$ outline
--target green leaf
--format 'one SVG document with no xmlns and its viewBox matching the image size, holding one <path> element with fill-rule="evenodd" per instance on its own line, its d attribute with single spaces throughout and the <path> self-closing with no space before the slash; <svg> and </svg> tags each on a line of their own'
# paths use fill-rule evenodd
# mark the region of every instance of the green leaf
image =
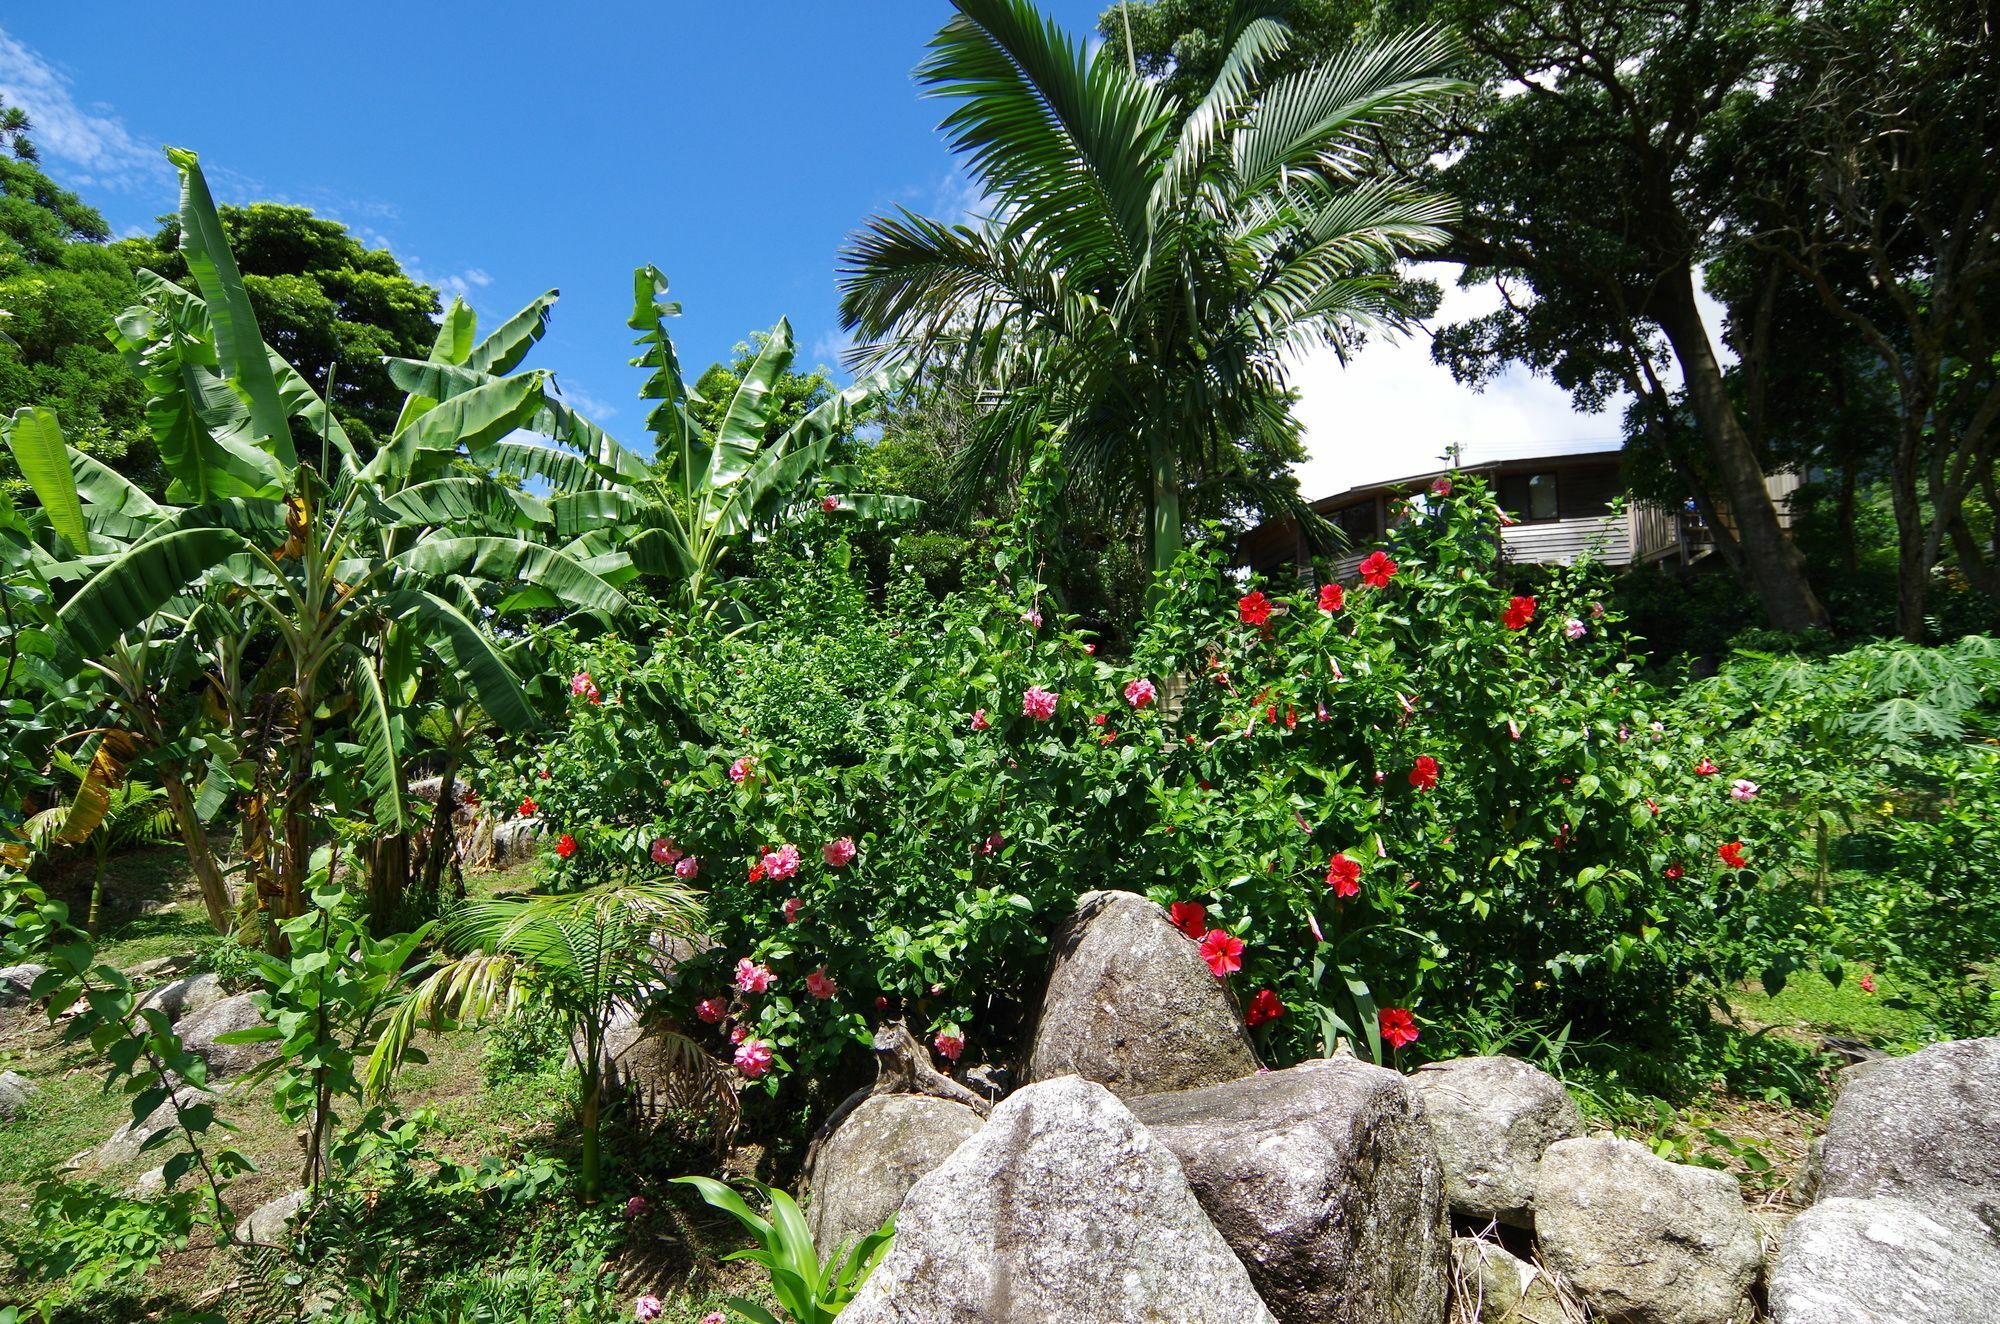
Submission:
<svg viewBox="0 0 2000 1324">
<path fill-rule="evenodd" d="M 461 362 L 475 371 L 502 376 L 512 371 L 545 334 L 552 309 L 559 297 L 559 291 L 551 288 L 514 315 L 481 342 Z"/>
<path fill-rule="evenodd" d="M 454 677 L 470 689 L 488 716 L 508 731 L 519 733 L 532 729 L 540 720 L 525 698 L 521 682 L 488 638 L 450 603 L 428 592 L 405 590 L 387 595 L 384 605 L 453 670 Z"/>
<path fill-rule="evenodd" d="M 81 504 L 66 445 L 53 410 L 38 406 L 18 408 L 6 429 L 6 439 L 22 475 L 33 490 L 52 528 L 80 556 L 91 552 Z"/>
<path fill-rule="evenodd" d="M 403 722 L 400 714 L 391 708 L 368 656 L 359 648 L 348 646 L 351 673 L 350 690 L 357 704 L 356 730 L 362 741 L 362 778 L 374 796 L 374 822 L 386 831 L 402 833 L 411 825 L 404 801 L 401 757 L 403 742 Z"/>
<path fill-rule="evenodd" d="M 520 579 L 551 592 L 557 599 L 585 610 L 615 613 L 623 610 L 627 601 L 621 593 L 562 550 L 520 539 L 493 537 L 433 537 L 391 559 L 389 564 L 405 571 L 432 577 L 466 575 L 497 582 Z"/>
<path fill-rule="evenodd" d="M 255 434 L 265 442 L 283 470 L 289 471 L 297 465 L 287 417 L 240 273 L 231 254 L 195 152 L 169 147 L 165 153 L 181 174 L 181 252 L 207 306 L 216 355 L 223 370 L 246 397 Z"/>
<path fill-rule="evenodd" d="M 141 627 L 166 603 L 189 590 L 203 575 L 235 555 L 251 551 L 250 544 L 232 530 L 213 526 L 181 529 L 135 546 L 90 578 L 58 613 L 66 633 L 85 656 L 98 656 L 124 631 Z"/>
</svg>

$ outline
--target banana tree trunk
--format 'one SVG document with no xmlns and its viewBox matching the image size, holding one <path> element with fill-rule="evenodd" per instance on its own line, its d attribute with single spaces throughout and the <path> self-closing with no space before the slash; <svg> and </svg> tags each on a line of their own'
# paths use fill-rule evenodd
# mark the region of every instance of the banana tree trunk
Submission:
<svg viewBox="0 0 2000 1324">
<path fill-rule="evenodd" d="M 193 797 L 178 770 L 162 766 L 158 771 L 171 814 L 188 855 L 190 867 L 199 885 L 208 917 L 218 933 L 227 935 L 233 927 L 232 903 L 227 886 L 210 844 L 206 826 L 196 812 Z"/>
<path fill-rule="evenodd" d="M 439 898 L 445 864 L 456 852 L 455 815 L 457 800 L 455 793 L 455 777 L 459 762 L 455 753 L 448 753 L 443 766 L 439 794 L 432 819 L 420 881 L 420 894 L 429 901 Z"/>
</svg>

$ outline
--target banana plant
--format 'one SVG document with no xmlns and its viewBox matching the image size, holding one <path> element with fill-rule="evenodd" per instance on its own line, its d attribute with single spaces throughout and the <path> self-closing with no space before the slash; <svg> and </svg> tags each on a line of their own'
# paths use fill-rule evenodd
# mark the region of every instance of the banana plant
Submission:
<svg viewBox="0 0 2000 1324">
<path fill-rule="evenodd" d="M 404 712 L 426 675 L 472 698 L 494 724 L 521 733 L 539 720 L 503 648 L 478 622 L 511 607 L 554 604 L 609 617 L 626 605 L 613 580 L 628 567 L 614 555 L 587 564 L 552 541 L 547 508 L 492 478 L 511 434 L 542 422 L 583 436 L 585 425 L 553 399 L 546 372 L 511 372 L 541 334 L 554 291 L 480 341 L 462 302 L 449 309 L 432 355 L 439 369 L 475 367 L 483 379 L 444 398 L 413 392 L 393 433 L 373 454 L 361 454 L 310 382 L 263 342 L 194 153 L 168 149 L 181 178 L 182 247 L 196 290 L 140 272 L 141 303 L 117 317 L 115 339 L 148 387 L 147 421 L 171 481 L 161 503 L 62 442 L 58 421 L 46 409 L 16 416 L 9 438 L 67 559 L 49 577 L 76 586 L 59 609 L 60 660 L 99 689 L 118 726 L 152 753 L 201 734 L 166 729 L 144 708 L 158 678 L 150 668 L 183 646 L 205 680 L 243 830 L 242 906 L 278 922 L 298 915 L 318 824 L 327 812 L 366 812 L 385 835 L 411 828 L 402 764 L 413 737 Z M 191 857 L 211 851 L 185 780 L 169 798 Z M 222 920 L 208 879 L 203 880 L 212 919 Z"/>
<path fill-rule="evenodd" d="M 912 498 L 853 492 L 859 470 L 830 462 L 832 443 L 857 423 L 871 403 L 899 386 L 901 371 L 873 376 L 837 394 L 768 440 L 772 388 L 797 352 L 789 322 L 779 321 L 735 390 L 714 432 L 703 428 L 688 409 L 692 395 L 665 323 L 680 307 L 666 298 L 667 280 L 650 264 L 635 271 L 635 308 L 629 322 L 641 351 L 632 364 L 650 370 L 640 396 L 654 403 L 646 422 L 655 444 L 650 464 L 596 429 L 582 424 L 559 405 L 533 429 L 566 444 L 561 447 L 511 443 L 499 449 L 502 470 L 549 485 L 549 509 L 566 548 L 593 564 L 617 557 L 635 573 L 663 576 L 690 605 L 703 602 L 726 552 L 741 541 L 824 504 L 865 520 L 902 520 L 921 508 Z M 472 373 L 422 375 L 423 365 L 391 362 L 392 378 L 465 389 L 481 379 Z"/>
<path fill-rule="evenodd" d="M 105 732 L 89 758 L 82 761 L 58 750 L 53 762 L 76 781 L 76 792 L 68 802 L 56 804 L 28 818 L 22 831 L 37 848 L 45 851 L 56 846 L 88 845 L 92 851 L 93 867 L 85 930 L 92 939 L 99 937 L 104 880 L 111 851 L 125 847 L 163 844 L 175 838 L 175 830 L 163 788 L 107 775 L 107 768 L 124 768 L 120 745 L 130 745 L 123 732 Z"/>
</svg>

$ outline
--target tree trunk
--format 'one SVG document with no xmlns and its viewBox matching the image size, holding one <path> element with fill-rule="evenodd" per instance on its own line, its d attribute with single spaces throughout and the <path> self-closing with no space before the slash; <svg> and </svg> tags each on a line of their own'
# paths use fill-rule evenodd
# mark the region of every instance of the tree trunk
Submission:
<svg viewBox="0 0 2000 1324">
<path fill-rule="evenodd" d="M 1949 530 L 1955 554 L 1963 573 L 1972 584 L 1990 597 L 2000 601 L 2000 568 L 1988 561 L 1970 527 L 1961 515 L 1952 521 Z"/>
<path fill-rule="evenodd" d="M 189 857 L 190 867 L 198 882 L 209 919 L 219 934 L 228 934 L 234 926 L 231 900 L 227 886 L 208 840 L 206 828 L 196 812 L 193 798 L 185 782 L 177 770 L 161 766 L 158 770 L 170 811 Z"/>
<path fill-rule="evenodd" d="M 1733 516 L 1747 574 L 1773 627 L 1796 632 L 1827 625 L 1827 612 L 1810 587 L 1804 557 L 1781 525 L 1765 484 L 1765 476 L 1728 394 L 1723 374 L 1695 302 L 1691 269 L 1683 266 L 1667 274 L 1660 283 L 1651 313 L 1674 349 L 1693 410 L 1721 482 L 1722 492 Z"/>
<path fill-rule="evenodd" d="M 1151 603 L 1163 590 L 1162 579 L 1178 558 L 1183 546 L 1181 499 L 1176 454 L 1165 438 L 1154 432 L 1149 437 L 1148 446 L 1150 469 L 1149 506 L 1150 510 L 1149 548 L 1153 582 L 1147 596 Z"/>
<path fill-rule="evenodd" d="M 368 873 L 367 888 L 370 925 L 379 937 L 395 931 L 404 908 L 407 881 L 410 873 L 410 838 L 406 832 L 394 832 L 375 838 L 366 853 Z"/>
<path fill-rule="evenodd" d="M 1859 569 L 1859 551 L 1856 540 L 1856 491 L 1857 481 L 1854 465 L 1843 465 L 1837 501 L 1837 518 L 1841 541 L 1844 568 L 1851 573 Z"/>
<path fill-rule="evenodd" d="M 447 753 L 442 770 L 439 795 L 433 816 L 420 881 L 420 892 L 428 901 L 438 898 L 445 863 L 455 854 L 455 811 L 457 804 L 455 792 L 455 778 L 458 760 L 455 752 Z"/>
</svg>

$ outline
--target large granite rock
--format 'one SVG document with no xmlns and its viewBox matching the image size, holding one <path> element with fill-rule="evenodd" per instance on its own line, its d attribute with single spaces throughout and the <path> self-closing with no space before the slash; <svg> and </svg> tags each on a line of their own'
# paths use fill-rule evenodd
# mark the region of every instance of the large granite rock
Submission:
<svg viewBox="0 0 2000 1324">
<path fill-rule="evenodd" d="M 816 1243 L 824 1253 L 839 1245 L 850 1245 L 878 1229 L 902 1204 L 913 1185 L 938 1167 L 985 1122 L 974 1109 L 949 1100 L 918 1094 L 882 1094 L 868 1096 L 816 1147 L 806 1175 L 811 1197 L 807 1213 Z"/>
<path fill-rule="evenodd" d="M 235 1227 L 231 1238 L 240 1244 L 274 1247 L 289 1247 L 290 1227 L 305 1205 L 308 1195 L 305 1190 L 296 1190 L 259 1205 Z"/>
<path fill-rule="evenodd" d="M 913 1188 L 904 1203 L 892 1248 L 842 1315 L 842 1324 L 1165 1324 L 1275 1324 L 1236 1256 L 1204 1213 L 1174 1156 L 1107 1089 L 1074 1076 L 1026 1086 L 998 1105 L 985 1127 Z"/>
<path fill-rule="evenodd" d="M 218 977 L 212 973 L 172 980 L 154 989 L 139 1000 L 137 1006 L 139 1010 L 156 1009 L 166 1015 L 170 1024 L 178 1024 L 184 1017 L 200 1013 L 222 1001 L 227 995 Z"/>
<path fill-rule="evenodd" d="M 1452 1320 L 1490 1324 L 1571 1324 L 1582 1312 L 1572 1309 L 1555 1283 L 1542 1269 L 1513 1255 L 1497 1242 L 1478 1237 L 1457 1237 L 1452 1242 L 1454 1290 L 1457 1297 Z"/>
<path fill-rule="evenodd" d="M 201 1058 L 208 1068 L 208 1077 L 212 1082 L 243 1074 L 277 1054 L 275 1041 L 245 1044 L 220 1044 L 215 1039 L 224 1034 L 265 1024 L 255 1005 L 255 994 L 244 993 L 225 998 L 198 1012 L 186 1016 L 175 1026 L 185 1048 Z"/>
<path fill-rule="evenodd" d="M 1441 1160 L 1452 1214 L 1469 1219 L 1496 1219 L 1519 1227 L 1531 1227 L 1535 1184 L 1541 1157 L 1551 1144 L 1584 1134 L 1579 1108 L 1559 1081 L 1524 1061 L 1499 1055 L 1448 1060 L 1419 1067 L 1412 1075 Z"/>
<path fill-rule="evenodd" d="M 1227 987 L 1207 969 L 1196 943 L 1175 928 L 1162 908 L 1135 893 L 1097 891 L 1085 894 L 1058 938 L 1055 959 L 1030 1051 L 1024 1079 L 1036 1082 L 1072 1073 L 1103 1084 L 1122 1097 L 1196 1088 L 1248 1076 L 1260 1066 Z"/>
<path fill-rule="evenodd" d="M 1925 1205 L 1941 1201 L 1991 1211 L 2000 1222 L 2000 1037 L 1939 1043 L 1907 1057 L 1867 1063 L 1842 1073 L 1846 1079 L 1832 1110 L 1818 1154 L 1818 1198 L 1891 1196 Z"/>
<path fill-rule="evenodd" d="M 47 970 L 46 966 L 31 963 L 0 968 L 0 1007 L 28 1000 L 31 995 L 31 989 L 37 978 Z"/>
<path fill-rule="evenodd" d="M 1769 1285 L 1769 1303 L 1773 1324 L 1990 1324 L 2000 1317 L 2000 1242 L 1989 1228 L 1952 1204 L 1929 1208 L 1901 1199 L 1832 1197 L 1799 1215 L 1786 1230 Z"/>
<path fill-rule="evenodd" d="M 0 1122 L 12 1121 L 21 1111 L 39 1088 L 35 1082 L 15 1071 L 8 1070 L 0 1073 Z"/>
<path fill-rule="evenodd" d="M 1746 1212 L 1736 1179 L 1716 1170 L 1666 1162 L 1636 1142 L 1607 1138 L 1559 1140 L 1543 1156 L 1535 1196 L 1535 1224 L 1544 1257 L 1583 1297 L 1595 1313 L 1617 1324 L 1738 1324 L 1752 1316 L 1750 1291 L 1762 1264 L 1760 1231 Z"/>
<path fill-rule="evenodd" d="M 137 1122 L 127 1121 L 89 1155 L 99 1167 L 110 1169 L 127 1165 L 138 1159 L 142 1153 L 173 1154 L 185 1146 L 171 1137 L 149 1151 L 144 1147 L 156 1133 L 178 1129 L 179 1124 L 177 1108 L 189 1108 L 199 1104 L 215 1105 L 217 1098 L 212 1092 L 185 1083 L 174 1091 L 171 1102 L 163 1101 L 145 1118 Z"/>
<path fill-rule="evenodd" d="M 1263 1300 L 1282 1324 L 1443 1324 L 1448 1306 L 1449 1232 L 1440 1166 L 1416 1097 L 1400 1075 L 1347 1058 L 1315 1062 L 1190 1091 L 1130 1099 L 1131 1112 L 1176 1155 L 1204 1209 L 1242 1261 Z"/>
</svg>

